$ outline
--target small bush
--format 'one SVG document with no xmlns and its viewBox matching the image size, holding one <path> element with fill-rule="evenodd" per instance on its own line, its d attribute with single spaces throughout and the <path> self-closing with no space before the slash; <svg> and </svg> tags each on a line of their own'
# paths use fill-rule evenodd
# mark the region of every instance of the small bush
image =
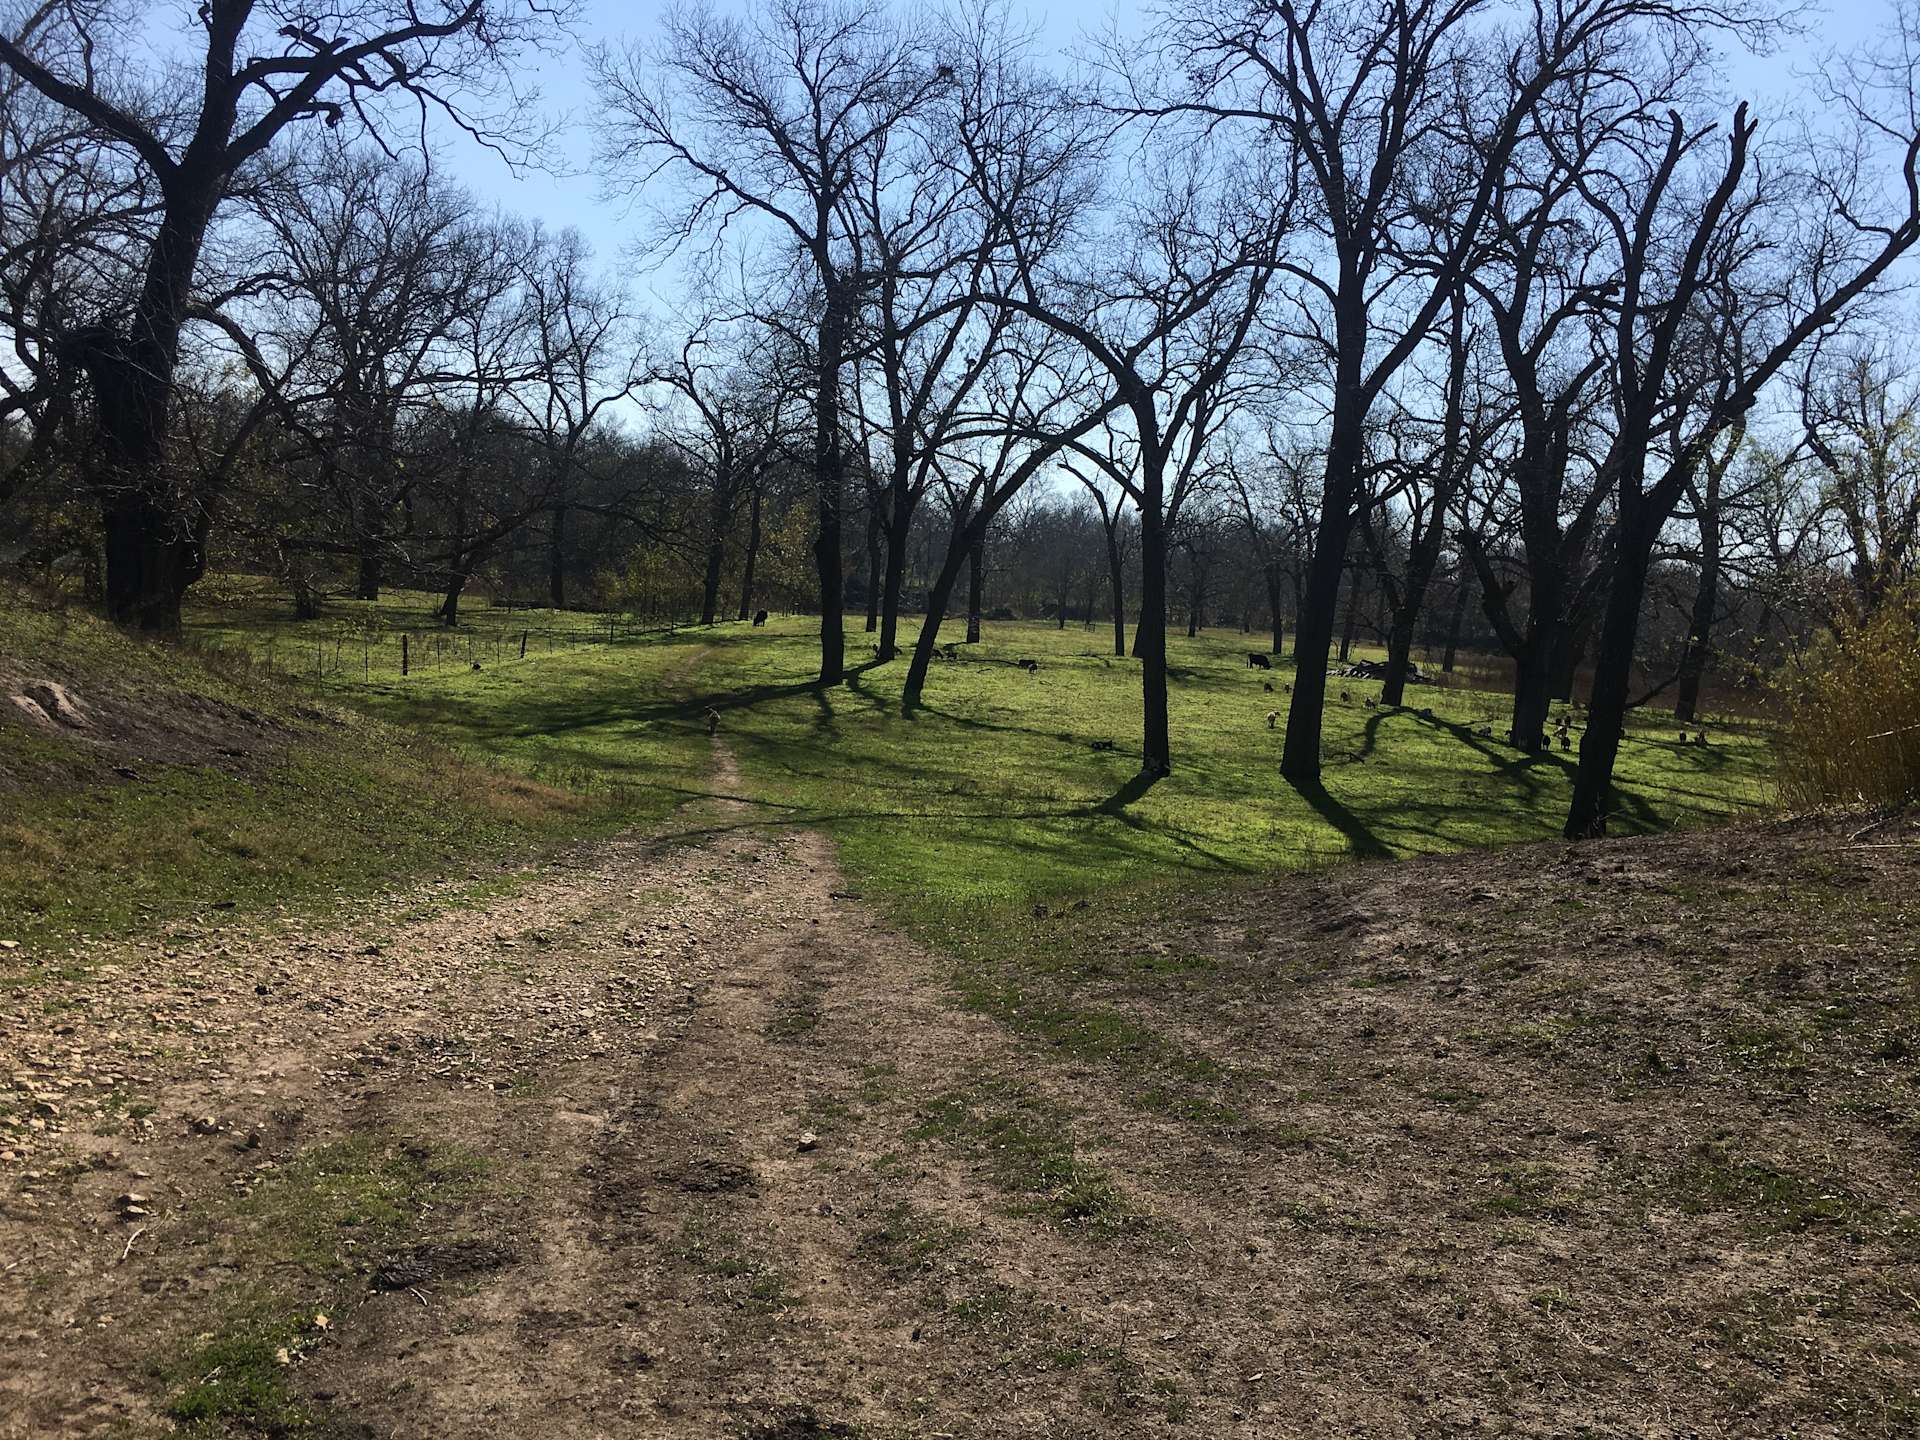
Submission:
<svg viewBox="0 0 1920 1440">
<path fill-rule="evenodd" d="M 1831 635 L 1807 648 L 1784 672 L 1779 683 L 1787 720 L 1781 739 L 1783 796 L 1790 802 L 1809 806 L 1835 802 L 1899 806 L 1920 798 L 1920 582 L 1889 596 L 1875 611 L 1861 618 L 1842 618 Z"/>
</svg>

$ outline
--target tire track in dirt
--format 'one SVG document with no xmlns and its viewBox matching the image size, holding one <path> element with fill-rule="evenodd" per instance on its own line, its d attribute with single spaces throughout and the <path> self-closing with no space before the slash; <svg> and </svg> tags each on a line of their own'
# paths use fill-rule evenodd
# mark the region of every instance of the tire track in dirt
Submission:
<svg viewBox="0 0 1920 1440">
<path fill-rule="evenodd" d="M 624 1067 L 566 1135 L 528 1136 L 540 1178 L 538 1243 L 516 1242 L 532 1259 L 426 1311 L 403 1294 L 377 1297 L 308 1377 L 339 1412 L 378 1435 L 727 1436 L 889 1435 L 1066 1437 L 1142 1433 L 1166 1421 L 1149 1382 L 1185 1367 L 1148 1353 L 1155 1304 L 1114 1283 L 1119 1251 L 1015 1214 L 992 1178 L 993 1157 L 917 1138 L 933 1097 L 1031 1068 L 1002 1026 L 954 1007 L 938 960 L 881 925 L 844 886 L 828 841 L 747 800 L 725 748 L 716 748 L 716 799 L 676 852 L 686 886 L 730 898 L 692 931 L 703 968 L 672 1037 Z M 1141 1238 L 1127 1262 L 1171 1283 L 1192 1241 L 1167 1234 Z"/>
<path fill-rule="evenodd" d="M 1683 1133 L 1743 1112 L 1729 1095 L 1671 1076 L 1621 1090 L 1569 1040 L 1548 1055 L 1488 1049 L 1488 1037 L 1567 989 L 1548 941 L 1478 927 L 1501 886 L 1567 894 L 1555 847 L 1289 879 L 1115 944 L 1206 953 L 1214 967 L 1191 990 L 1084 981 L 1073 1000 L 1121 1009 L 1234 1070 L 1240 1119 L 1202 1122 L 1143 1104 L 1139 1074 L 1045 1050 L 1042 1035 L 961 1009 L 946 982 L 951 963 L 901 938 L 846 889 L 827 838 L 752 800 L 719 740 L 713 796 L 686 807 L 669 834 L 579 847 L 492 901 L 416 915 L 424 896 L 392 897 L 350 926 L 207 944 L 87 981 L 51 982 L 0 1018 L 11 1071 L 119 1032 L 159 1110 L 129 1137 L 59 1136 L 0 1209 L 0 1344 L 27 1364 L 0 1368 L 0 1436 L 77 1436 L 152 1416 L 157 1397 L 138 1369 L 157 1331 L 184 1323 L 218 1286 L 194 1227 L 218 1194 L 308 1146 L 357 1130 L 457 1140 L 493 1161 L 483 1193 L 442 1217 L 417 1277 L 360 1301 L 295 1374 L 340 1437 L 962 1438 L 1205 1435 L 1748 1434 L 1714 1370 L 1684 1371 L 1700 1329 L 1773 1258 L 1742 1249 L 1735 1221 L 1648 1219 L 1599 1187 L 1627 1159 L 1601 1130 L 1682 1113 Z M 1001 1166 L 1020 1135 L 951 1125 L 955 1095 L 990 1120 L 1043 1111 L 1137 1217 L 1108 1238 L 1053 1222 L 1046 1186 L 1009 1187 Z M 1684 873 L 1700 842 L 1656 841 L 1618 850 L 1620 870 L 1574 875 L 1582 895 Z M 1874 1250 L 1835 1261 L 1843 1237 L 1814 1228 L 1796 1259 L 1807 1278 L 1837 1273 L 1879 1307 Z M 152 1173 L 157 1215 L 124 1266 L 110 1198 L 136 1163 Z M 1682 1012 L 1705 1001 L 1639 959 L 1608 1008 Z M 1703 1082 L 1715 1061 L 1690 1018 L 1655 1033 Z"/>
</svg>

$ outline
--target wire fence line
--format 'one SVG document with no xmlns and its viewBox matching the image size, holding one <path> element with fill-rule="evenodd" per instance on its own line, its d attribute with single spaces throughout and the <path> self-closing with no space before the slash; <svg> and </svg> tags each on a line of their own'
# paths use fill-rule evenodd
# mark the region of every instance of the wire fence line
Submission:
<svg viewBox="0 0 1920 1440">
<path fill-rule="evenodd" d="M 253 627 L 225 616 L 196 627 L 191 636 L 197 648 L 222 656 L 242 659 L 274 676 L 335 684 L 375 684 L 518 664 L 592 647 L 673 634 L 698 622 L 667 623 L 614 614 L 551 612 L 513 624 L 514 609 L 486 613 L 481 623 L 449 628 L 431 623 L 399 624 L 403 611 L 370 609 L 361 615 L 303 621 L 275 619 Z"/>
</svg>

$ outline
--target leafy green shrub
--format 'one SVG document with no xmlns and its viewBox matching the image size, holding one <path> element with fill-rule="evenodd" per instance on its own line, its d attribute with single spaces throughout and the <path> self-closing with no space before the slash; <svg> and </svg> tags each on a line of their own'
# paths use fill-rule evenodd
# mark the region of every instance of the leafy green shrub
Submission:
<svg viewBox="0 0 1920 1440">
<path fill-rule="evenodd" d="M 1783 797 L 1799 804 L 1860 803 L 1894 806 L 1920 799 L 1920 582 L 1894 593 L 1867 616 L 1841 618 L 1830 635 L 1808 647 L 1783 673 L 1779 683 L 1787 720 L 1781 739 Z"/>
</svg>

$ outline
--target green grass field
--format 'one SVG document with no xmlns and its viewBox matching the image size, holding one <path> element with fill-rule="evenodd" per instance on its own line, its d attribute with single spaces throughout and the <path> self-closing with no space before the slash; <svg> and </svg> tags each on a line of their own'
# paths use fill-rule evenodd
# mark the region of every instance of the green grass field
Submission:
<svg viewBox="0 0 1920 1440">
<path fill-rule="evenodd" d="M 13 836 L 25 860 L 0 877 L 0 915 L 13 927 L 120 928 L 181 908 L 238 898 L 241 909 L 310 892 L 336 895 L 514 843 L 624 824 L 653 825 L 713 789 L 708 708 L 760 807 L 743 823 L 819 827 L 833 834 L 849 874 L 902 917 L 958 936 L 984 914 L 1288 868 L 1514 842 L 1557 834 L 1569 795 L 1572 755 L 1525 756 L 1477 730 L 1505 731 L 1504 694 L 1417 686 L 1405 711 L 1368 708 L 1377 684 L 1336 680 L 1331 690 L 1323 787 L 1301 792 L 1277 775 L 1291 662 L 1246 669 L 1247 638 L 1228 632 L 1171 640 L 1174 775 L 1138 792 L 1138 666 L 1106 654 L 1105 630 L 990 623 L 983 642 L 933 670 L 923 707 L 907 716 L 898 701 L 906 660 L 876 666 L 855 621 L 848 683 L 826 691 L 813 684 L 817 620 L 647 631 L 599 616 L 471 609 L 457 636 L 433 633 L 430 595 L 395 591 L 376 605 L 336 604 L 321 621 L 298 624 L 260 587 L 235 580 L 195 593 L 184 652 L 139 646 L 92 621 L 40 618 L 17 649 L 54 649 L 67 664 L 145 675 L 142 684 L 285 712 L 310 696 L 371 723 L 305 728 L 272 770 L 239 778 L 207 767 L 157 767 L 138 785 L 76 784 L 44 774 L 20 796 Z M 1682 745 L 1664 722 L 1635 730 L 1623 754 L 1621 832 L 1707 822 L 1771 800 L 1770 747 L 1764 728 L 1745 720 L 1715 725 L 1712 745 Z M 10 726 L 0 733 L 16 758 L 48 742 Z M 75 861 L 119 884 L 73 887 Z M 399 674 L 398 637 L 410 635 L 410 674 Z"/>
<path fill-rule="evenodd" d="M 1367 708 L 1377 684 L 1339 680 L 1331 689 L 1324 788 L 1303 794 L 1278 778 L 1279 748 L 1291 662 L 1278 660 L 1272 673 L 1246 669 L 1247 638 L 1230 632 L 1171 640 L 1175 774 L 1141 795 L 1129 785 L 1138 767 L 1138 666 L 1105 653 L 1105 630 L 990 623 L 983 643 L 933 670 L 924 706 L 904 716 L 899 701 L 906 660 L 875 666 L 856 627 L 849 648 L 856 669 L 842 688 L 814 686 L 816 620 L 779 618 L 762 630 L 734 624 L 606 639 L 532 647 L 523 661 L 512 637 L 554 624 L 544 613 L 474 612 L 479 662 L 367 679 L 350 664 L 322 682 L 376 714 L 531 776 L 577 788 L 617 784 L 652 797 L 642 810 L 705 791 L 710 767 L 703 712 L 718 709 L 721 734 L 765 808 L 763 823 L 821 826 L 834 833 L 849 869 L 886 892 L 920 901 L 1031 903 L 1085 895 L 1172 873 L 1239 873 L 1503 843 L 1557 834 L 1569 796 L 1572 755 L 1526 756 L 1476 730 L 1505 731 L 1505 694 L 1414 686 L 1409 710 Z M 1708 821 L 1771 799 L 1766 732 L 1750 720 L 1713 725 L 1714 744 L 1682 746 L 1671 726 L 1650 715 L 1623 753 L 1621 832 Z M 294 652 L 301 642 L 225 611 L 208 620 L 227 641 Z M 406 601 L 396 596 L 379 626 L 390 635 Z M 510 636 L 501 661 L 488 659 L 489 634 Z M 561 620 L 592 636 L 594 616 Z M 1029 676 L 1011 662 L 1030 656 L 1042 669 Z"/>
<path fill-rule="evenodd" d="M 81 610 L 46 605 L 23 593 L 0 590 L 0 869 L 0 937 L 46 956 L 63 937 L 166 932 L 174 923 L 223 913 L 318 912 L 390 888 L 399 881 L 495 862 L 505 853 L 664 814 L 644 810 L 645 799 L 598 787 L 549 786 L 434 745 L 412 728 L 379 722 L 314 689 L 270 676 L 235 646 L 223 654 L 200 644 L 161 647 L 128 637 Z M 53 734 L 23 721 L 5 697 L 8 682 L 59 680 L 94 723 L 78 735 Z"/>
</svg>

